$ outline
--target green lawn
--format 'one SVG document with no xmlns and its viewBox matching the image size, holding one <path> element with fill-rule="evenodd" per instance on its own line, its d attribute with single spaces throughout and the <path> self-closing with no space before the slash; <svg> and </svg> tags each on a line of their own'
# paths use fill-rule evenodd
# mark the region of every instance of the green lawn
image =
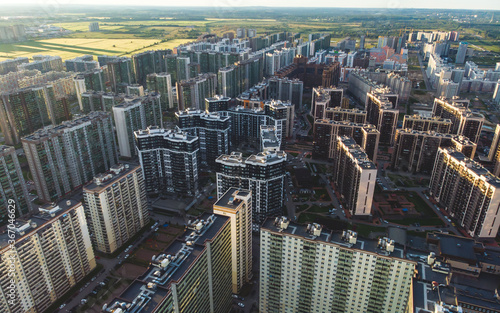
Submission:
<svg viewBox="0 0 500 313">
<path fill-rule="evenodd" d="M 358 235 L 363 237 L 367 237 L 369 236 L 371 232 L 386 232 L 386 228 L 384 227 L 380 227 L 363 224 L 353 224 L 355 225 L 350 225 L 350 229 L 355 230 L 358 234 Z"/>
<path fill-rule="evenodd" d="M 296 207 L 296 212 L 298 213 L 304 211 L 308 208 L 309 208 L 309 205 L 307 204 L 303 204 Z"/>
<path fill-rule="evenodd" d="M 301 213 L 298 219 L 298 223 L 310 223 L 315 221 L 316 220 L 321 218 L 321 216 L 317 214 L 309 213 Z"/>
<path fill-rule="evenodd" d="M 414 218 L 394 219 L 387 219 L 387 221 L 398 224 L 403 225 L 411 225 L 415 223 L 420 223 L 421 226 L 438 226 L 443 225 L 443 221 L 439 218 L 437 217 L 433 217 L 435 218 Z"/>
<path fill-rule="evenodd" d="M 308 212 L 315 213 L 328 213 L 330 209 L 330 206 L 324 205 L 326 206 L 312 205 Z"/>
</svg>

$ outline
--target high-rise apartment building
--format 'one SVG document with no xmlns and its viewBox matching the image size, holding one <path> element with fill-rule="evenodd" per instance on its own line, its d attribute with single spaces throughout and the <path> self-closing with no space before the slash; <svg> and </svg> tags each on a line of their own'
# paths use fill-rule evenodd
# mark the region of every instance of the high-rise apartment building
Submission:
<svg viewBox="0 0 500 313">
<path fill-rule="evenodd" d="M 75 83 L 75 87 L 77 96 L 82 93 L 88 91 L 105 91 L 105 87 L 106 79 L 102 68 L 98 68 L 80 73 L 79 73 L 72 79 Z"/>
<path fill-rule="evenodd" d="M 71 118 L 71 114 L 68 102 L 66 98 L 57 99 L 52 85 L 25 88 L 0 95 L 0 127 L 5 138 L 6 143 L 13 145 L 19 143 L 21 137 L 29 134 L 41 128 L 51 125 L 56 125 Z"/>
<path fill-rule="evenodd" d="M 481 131 L 485 118 L 482 114 L 474 112 L 468 109 L 469 100 L 462 100 L 456 97 L 451 99 L 439 98 L 434 98 L 433 115 L 439 117 L 451 120 L 452 124 L 451 133 L 462 135 L 468 138 L 472 141 L 477 144 L 479 140 Z"/>
<path fill-rule="evenodd" d="M 65 63 L 66 71 L 70 72 L 82 72 L 91 71 L 100 67 L 98 62 L 93 60 L 93 56 L 91 55 L 85 55 L 83 56 L 82 56 L 71 59 L 66 60 Z"/>
<path fill-rule="evenodd" d="M 56 300 L 60 298 L 92 271 L 97 266 L 91 243 L 83 206 L 75 201 L 67 200 L 58 204 L 54 204 L 39 208 L 39 213 L 33 216 L 28 220 L 17 220 L 14 229 L 16 236 L 14 247 L 6 244 L 9 239 L 7 233 L 2 234 L 2 239 L 0 268 L 4 274 L 0 276 L 1 286 L 9 286 L 11 278 L 7 273 L 12 270 L 15 278 L 14 301 L 10 303 L 9 288 L 0 288 L 0 311 L 8 313 L 45 312 Z"/>
<path fill-rule="evenodd" d="M 334 152 L 337 136 L 347 136 L 353 138 L 357 144 L 361 146 L 372 162 L 376 162 L 380 137 L 380 133 L 373 124 L 359 124 L 346 121 L 321 120 L 317 119 L 314 124 L 313 133 L 313 158 L 326 159 L 332 159 L 334 156 Z"/>
<path fill-rule="evenodd" d="M 130 97 L 143 96 L 144 96 L 144 86 L 143 86 L 139 84 L 132 84 L 127 86 L 126 87 L 126 95 Z"/>
<path fill-rule="evenodd" d="M 217 313 L 228 313 L 232 306 L 232 264 L 231 223 L 229 217 L 215 214 L 204 214 L 199 219 L 189 221 L 186 231 L 164 250 L 159 255 L 155 255 L 145 273 L 140 276 L 120 295 L 107 304 L 103 311 L 108 313 L 127 312 L 125 311 L 160 313 L 196 312 Z"/>
<path fill-rule="evenodd" d="M 393 313 L 412 312 L 413 299 L 412 282 L 417 263 L 404 258 L 403 248 L 396 248 L 394 241 L 385 237 L 378 240 L 358 238 L 357 233 L 349 230 L 340 233 L 328 231 L 318 224 L 314 223 L 306 226 L 295 224 L 285 217 L 266 220 L 261 229 L 260 262 L 260 292 L 259 303 L 261 312 L 297 312 L 326 313 L 330 312 L 349 313 L 366 312 L 370 313 L 389 312 Z"/>
<path fill-rule="evenodd" d="M 125 98 L 125 94 L 120 94 L 101 92 L 90 91 L 86 91 L 81 94 L 81 103 L 80 110 L 85 114 L 96 111 L 112 112 L 112 107 L 122 102 Z"/>
<path fill-rule="evenodd" d="M 367 94 L 373 91 L 379 90 L 378 91 L 382 90 L 388 98 L 390 94 L 397 98 L 394 100 L 390 99 L 396 109 L 398 101 L 407 102 L 409 99 L 412 88 L 412 81 L 407 77 L 391 71 L 383 70 L 378 70 L 371 72 L 360 70 L 354 70 L 349 73 L 349 83 L 348 90 L 354 98 L 366 103 Z"/>
<path fill-rule="evenodd" d="M 419 131 L 407 129 L 398 129 L 396 133 L 394 148 L 391 161 L 391 165 L 392 169 L 399 169 L 414 173 L 418 173 L 422 172 L 431 174 L 433 169 L 434 164 L 439 147 L 451 147 L 472 159 L 474 157 L 477 145 L 464 136 L 439 133 L 432 131 Z"/>
<path fill-rule="evenodd" d="M 18 69 L 18 65 L 25 63 L 29 63 L 29 58 L 25 57 L 20 57 L 13 59 L 9 59 L 0 62 L 0 75 L 4 75 L 10 72 L 16 72 Z"/>
<path fill-rule="evenodd" d="M 91 22 L 89 25 L 89 32 L 95 32 L 99 31 L 99 23 L 97 22 Z"/>
<path fill-rule="evenodd" d="M 267 98 L 269 99 L 280 100 L 284 102 L 289 101 L 294 105 L 296 110 L 302 107 L 303 86 L 303 82 L 298 79 L 292 79 L 275 77 L 271 77 L 267 82 L 268 86 L 268 93 Z"/>
<path fill-rule="evenodd" d="M 231 119 L 231 141 L 233 146 L 237 146 L 240 142 L 260 143 L 260 126 L 274 126 L 277 132 L 277 136 L 280 141 L 287 137 L 292 136 L 295 114 L 294 112 L 295 108 L 290 102 L 272 101 L 267 101 L 262 104 L 263 108 L 245 108 L 241 106 L 230 108 L 226 113 Z"/>
<path fill-rule="evenodd" d="M 375 125 L 380 134 L 380 142 L 383 143 L 392 145 L 393 144 L 399 116 L 399 110 L 393 108 L 393 104 L 389 100 L 389 99 L 382 94 L 376 92 L 372 92 L 367 94 L 366 110 L 368 123 Z"/>
<path fill-rule="evenodd" d="M 107 76 L 109 81 L 111 85 L 112 90 L 117 93 L 126 91 L 126 86 L 135 83 L 135 77 L 133 73 L 133 69 L 132 60 L 126 57 L 120 57 L 112 59 L 107 62 Z"/>
<path fill-rule="evenodd" d="M 233 98 L 238 96 L 243 90 L 241 90 L 240 77 L 240 68 L 234 65 L 226 67 L 218 69 L 218 94 L 219 94 L 225 97 Z"/>
<path fill-rule="evenodd" d="M 456 64 L 463 64 L 465 63 L 465 59 L 467 54 L 468 44 L 467 42 L 460 42 L 457 52 L 456 58 L 455 61 Z"/>
<path fill-rule="evenodd" d="M 324 119 L 338 121 L 348 121 L 354 123 L 362 124 L 366 124 L 366 111 L 363 111 L 356 108 L 350 109 L 346 109 L 339 107 L 328 107 L 324 112 Z"/>
<path fill-rule="evenodd" d="M 282 151 L 275 152 L 263 152 L 244 158 L 241 153 L 233 152 L 229 155 L 222 155 L 217 158 L 217 193 L 219 200 L 229 188 L 233 187 L 251 191 L 252 197 L 252 217 L 255 222 L 260 223 L 267 217 L 281 214 L 284 201 L 285 181 L 285 173 L 286 153 Z"/>
<path fill-rule="evenodd" d="M 249 283 L 252 277 L 252 197 L 250 191 L 235 188 L 231 188 L 226 191 L 222 197 L 217 200 L 213 207 L 213 212 L 216 214 L 230 217 L 231 231 L 232 279 L 232 293 L 239 294 L 244 284 Z"/>
<path fill-rule="evenodd" d="M 367 216 L 371 215 L 373 195 L 376 183 L 377 169 L 374 163 L 368 157 L 364 151 L 352 138 L 345 136 L 341 137 L 337 136 L 333 159 L 333 175 L 332 179 L 337 187 L 337 191 L 341 194 L 341 199 L 352 215 L 361 216 Z"/>
<path fill-rule="evenodd" d="M 178 126 L 181 130 L 199 138 L 200 146 L 200 153 L 201 163 L 208 166 L 213 167 L 215 166 L 215 161 L 220 155 L 229 153 L 230 145 L 230 117 L 221 115 L 217 112 L 210 113 L 197 110 L 176 111 L 176 116 L 178 120 Z"/>
<path fill-rule="evenodd" d="M 190 57 L 183 57 L 176 55 L 165 55 L 166 65 L 166 72 L 171 74 L 172 83 L 174 84 L 183 80 L 186 80 L 190 78 L 189 74 L 190 74 L 189 66 L 190 62 Z"/>
<path fill-rule="evenodd" d="M 276 130 L 274 126 L 267 126 L 261 125 L 260 128 L 260 136 L 261 140 L 260 145 L 260 151 L 265 152 L 270 152 L 281 151 L 281 142 L 276 135 Z"/>
<path fill-rule="evenodd" d="M 143 172 L 140 166 L 136 165 L 122 164 L 118 164 L 111 167 L 109 172 L 103 173 L 96 176 L 93 181 L 83 187 L 84 206 L 89 223 L 89 229 L 93 236 L 91 237 L 94 245 L 97 250 L 110 254 L 114 252 L 130 239 L 145 226 L 149 223 L 149 214 Z"/>
<path fill-rule="evenodd" d="M 205 106 L 204 110 L 210 112 L 228 111 L 229 105 L 231 98 L 220 95 L 215 95 L 214 97 L 206 98 L 205 101 Z"/>
<path fill-rule="evenodd" d="M 467 158 L 461 153 L 449 148 L 439 148 L 431 178 L 429 192 L 452 218 L 459 226 L 463 227 L 470 236 L 482 238 L 495 238 L 498 232 L 500 225 L 500 213 L 498 209 L 500 205 L 500 180 L 479 164 Z"/>
<path fill-rule="evenodd" d="M 132 64 L 136 82 L 142 85 L 146 85 L 146 78 L 148 74 L 157 73 L 162 73 L 166 71 L 166 64 L 164 58 L 166 55 L 170 55 L 173 52 L 170 50 L 156 50 L 152 51 L 147 51 L 132 55 Z"/>
<path fill-rule="evenodd" d="M 426 117 L 416 114 L 412 115 L 405 115 L 403 122 L 403 129 L 409 129 L 419 131 L 433 131 L 439 133 L 447 134 L 451 133 L 452 123 L 450 119 L 443 118 L 434 116 L 435 117 Z"/>
<path fill-rule="evenodd" d="M 176 88 L 178 101 L 179 105 L 179 110 L 192 109 L 199 110 L 204 108 L 205 99 L 216 96 L 217 76 L 212 73 L 206 73 L 193 78 L 188 80 L 177 82 Z"/>
<path fill-rule="evenodd" d="M 334 88 L 318 88 L 313 88 L 312 110 L 312 114 L 314 118 L 322 119 L 326 118 L 326 109 L 329 108 L 341 107 L 342 100 L 343 94 L 343 90 Z"/>
<path fill-rule="evenodd" d="M 41 55 L 33 55 L 32 57 L 34 61 L 29 63 L 22 63 L 18 65 L 18 71 L 29 70 L 38 70 L 43 73 L 54 71 L 62 71 L 64 70 L 62 61 L 61 57 L 57 56 Z"/>
<path fill-rule="evenodd" d="M 489 151 L 488 158 L 490 162 L 493 162 L 494 168 L 492 174 L 498 177 L 500 176 L 500 125 L 497 124 L 494 135 L 492 143 Z"/>
<path fill-rule="evenodd" d="M 156 93 L 152 93 L 142 97 L 138 97 L 131 101 L 125 101 L 113 107 L 114 121 L 116 129 L 119 150 L 121 156 L 130 158 L 136 156 L 134 131 L 145 129 L 150 126 L 154 126 L 163 127 L 163 121 L 162 110 L 160 102 L 160 95 Z"/>
<path fill-rule="evenodd" d="M 170 109 L 175 109 L 174 102 L 174 98 L 176 95 L 174 92 L 171 79 L 171 74 L 164 72 L 161 73 L 156 73 L 148 74 L 146 79 L 147 81 L 146 85 L 149 92 L 156 92 L 161 95 L 160 99 L 162 107 L 162 112 L 166 112 Z"/>
<path fill-rule="evenodd" d="M 146 185 L 146 191 L 149 193 L 160 193 L 164 192 L 191 195 L 197 194 L 198 188 L 198 176 L 200 153 L 200 145 L 198 137 L 189 135 L 189 134 L 178 129 L 172 130 L 168 130 L 156 127 L 148 127 L 147 129 L 134 132 L 136 143 L 136 148 L 140 163 L 143 169 Z"/>
<path fill-rule="evenodd" d="M 15 213 L 18 218 L 31 212 L 32 206 L 29 196 L 27 186 L 25 182 L 20 164 L 14 147 L 0 145 L 0 209 L 0 225 L 3 225 L 7 223 L 9 219 L 8 205 L 11 204 L 9 200 L 14 201 L 15 205 Z"/>
<path fill-rule="evenodd" d="M 21 139 L 39 199 L 48 202 L 60 198 L 93 179 L 97 174 L 105 172 L 118 161 L 117 152 L 111 117 L 110 113 L 100 112 L 92 112 L 86 116 L 51 127 L 43 129 Z"/>
</svg>

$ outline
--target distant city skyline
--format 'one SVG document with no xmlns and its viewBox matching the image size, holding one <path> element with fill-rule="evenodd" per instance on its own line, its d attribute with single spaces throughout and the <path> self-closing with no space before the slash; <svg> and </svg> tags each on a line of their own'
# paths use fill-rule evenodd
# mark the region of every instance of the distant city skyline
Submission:
<svg viewBox="0 0 500 313">
<path fill-rule="evenodd" d="M 378 0 L 374 1 L 362 0 L 355 2 L 346 2 L 322 0 L 317 1 L 306 7 L 303 1 L 295 0 L 284 1 L 274 0 L 256 0 L 251 2 L 247 2 L 240 0 L 194 0 L 187 2 L 180 3 L 171 1 L 151 0 L 145 0 L 140 2 L 140 6 L 184 7 L 212 7 L 216 8 L 221 7 L 257 7 L 261 6 L 266 7 L 300 7 L 319 8 L 323 7 L 332 8 L 363 8 L 386 9 L 453 9 L 476 10 L 489 10 L 493 11 L 500 10 L 500 2 L 496 0 L 485 0 L 478 3 L 465 0 L 446 0 L 442 1 L 424 0 L 418 2 L 397 0 Z M 15 5 L 23 5 L 27 4 L 53 7 L 59 5 L 98 5 L 135 6 L 139 5 L 137 1 L 133 0 L 90 0 L 86 1 L 74 0 L 61 1 L 57 3 L 48 3 L 44 0 L 18 0 Z"/>
</svg>

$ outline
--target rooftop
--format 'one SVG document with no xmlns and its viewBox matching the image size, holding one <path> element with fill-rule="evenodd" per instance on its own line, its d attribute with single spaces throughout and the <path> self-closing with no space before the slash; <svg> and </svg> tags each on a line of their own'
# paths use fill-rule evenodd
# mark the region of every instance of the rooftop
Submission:
<svg viewBox="0 0 500 313">
<path fill-rule="evenodd" d="M 118 181 L 124 177 L 140 168 L 140 165 L 136 164 L 117 164 L 112 166 L 108 172 L 97 175 L 91 182 L 84 186 L 84 191 L 94 192 L 98 192 L 104 189 Z"/>
<path fill-rule="evenodd" d="M 229 188 L 224 194 L 214 205 L 214 207 L 216 206 L 228 208 L 232 209 L 236 209 L 239 205 L 243 198 L 249 197 L 250 193 L 250 192 L 246 190 L 242 190 L 237 188 Z"/>
<path fill-rule="evenodd" d="M 204 251 L 206 247 L 204 243 L 208 240 L 213 240 L 218 233 L 224 226 L 230 218 L 220 215 L 204 213 L 199 220 L 189 221 L 185 232 L 178 238 L 159 255 L 153 257 L 149 266 L 145 273 L 139 276 L 119 297 L 112 300 L 107 307 L 106 312 L 113 312 L 113 310 L 119 308 L 133 312 L 151 313 L 170 292 L 170 286 L 172 282 L 179 282 L 190 269 L 196 260 Z"/>
<path fill-rule="evenodd" d="M 286 152 L 282 151 L 267 151 L 265 152 L 261 152 L 244 159 L 242 153 L 238 152 L 233 152 L 229 155 L 221 155 L 215 160 L 220 163 L 233 164 L 242 164 L 243 167 L 246 163 L 251 163 L 259 165 L 263 165 L 276 163 L 286 161 Z"/>
<path fill-rule="evenodd" d="M 452 148 L 438 148 L 443 151 L 450 156 L 457 162 L 461 164 L 468 169 L 469 173 L 473 173 L 477 177 L 483 180 L 490 185 L 496 188 L 500 188 L 500 179 L 492 174 L 485 168 L 480 164 L 468 158 L 462 153 L 457 151 Z"/>
<path fill-rule="evenodd" d="M 11 146 L 4 145 L 0 145 L 0 156 L 3 156 L 15 152 L 15 148 Z"/>
<path fill-rule="evenodd" d="M 314 223 L 306 225 L 302 225 L 291 222 L 287 217 L 278 217 L 276 218 L 268 218 L 262 226 L 262 230 L 267 230 L 280 233 L 297 236 L 306 239 L 314 241 L 318 241 L 346 248 L 351 249 L 360 250 L 386 256 L 396 257 L 401 259 L 405 259 L 403 247 L 397 244 L 392 240 L 385 237 L 378 239 L 359 238 L 356 232 L 346 230 L 341 232 L 328 230 L 324 228 L 320 224 Z M 412 262 L 416 265 L 415 261 L 407 260 L 408 262 Z"/>
<path fill-rule="evenodd" d="M 199 110 L 191 109 L 187 109 L 183 111 L 179 111 L 175 112 L 175 114 L 178 118 L 181 117 L 199 116 L 204 119 L 209 120 L 228 120 L 231 118 L 228 116 L 224 116 L 222 115 L 218 112 L 210 112 Z"/>
<path fill-rule="evenodd" d="M 34 214 L 30 219 L 16 219 L 15 223 L 16 243 L 32 234 L 42 228 L 42 226 L 57 217 L 62 215 L 71 209 L 81 204 L 82 203 L 72 200 L 64 200 L 58 203 L 48 204 L 38 208 L 38 213 Z M 0 249 L 4 249 L 8 245 L 9 235 L 6 228 L 4 233 L 0 234 Z"/>
<path fill-rule="evenodd" d="M 357 145 L 355 141 L 351 137 L 343 136 L 342 137 L 338 136 L 337 140 L 341 142 L 349 152 L 351 157 L 357 164 L 357 165 L 363 169 L 376 169 L 375 164 L 370 160 L 365 152 L 361 146 Z"/>
<path fill-rule="evenodd" d="M 31 134 L 23 138 L 22 137 L 22 141 L 30 142 L 31 141 L 36 142 L 36 141 L 48 139 L 57 136 L 61 135 L 65 132 L 72 129 L 77 127 L 83 124 L 91 122 L 93 120 L 108 118 L 111 116 L 110 113 L 99 111 L 94 111 L 82 117 L 69 121 L 65 121 L 60 124 L 56 126 L 48 126 L 42 129 L 38 130 Z"/>
<path fill-rule="evenodd" d="M 198 137 L 190 135 L 188 133 L 181 130 L 177 127 L 174 129 L 167 129 L 161 128 L 157 126 L 150 126 L 144 130 L 139 130 L 134 132 L 135 136 L 138 138 L 153 136 L 161 136 L 165 139 L 168 139 L 174 141 L 186 141 L 190 142 L 198 139 Z"/>
</svg>

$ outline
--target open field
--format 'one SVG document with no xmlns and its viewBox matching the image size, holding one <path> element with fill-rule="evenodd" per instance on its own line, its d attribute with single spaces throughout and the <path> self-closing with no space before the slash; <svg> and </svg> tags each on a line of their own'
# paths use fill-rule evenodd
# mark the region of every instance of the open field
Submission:
<svg viewBox="0 0 500 313">
<path fill-rule="evenodd" d="M 147 50 L 156 49 L 171 49 L 183 43 L 190 41 L 189 39 L 177 39 L 164 42 L 153 39 L 96 39 L 74 38 L 59 38 L 52 39 L 11 44 L 4 44 L 0 45 L 0 61 L 11 58 L 20 57 L 30 57 L 37 54 L 54 55 L 61 56 L 63 60 L 70 59 L 81 55 L 88 54 L 96 56 L 99 55 L 112 55 L 127 56 Z"/>
</svg>

